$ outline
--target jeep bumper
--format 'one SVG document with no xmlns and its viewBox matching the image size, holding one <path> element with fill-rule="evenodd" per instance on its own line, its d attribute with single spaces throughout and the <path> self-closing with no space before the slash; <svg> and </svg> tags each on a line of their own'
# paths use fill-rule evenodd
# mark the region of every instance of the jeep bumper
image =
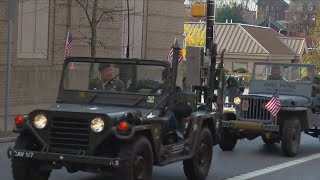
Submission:
<svg viewBox="0 0 320 180">
<path fill-rule="evenodd" d="M 120 159 L 116 158 L 109 158 L 90 156 L 80 155 L 76 155 L 57 153 L 44 152 L 34 151 L 18 150 L 16 149 L 8 148 L 7 152 L 8 158 L 16 157 L 21 158 L 29 159 L 42 160 L 59 162 L 72 163 L 80 163 L 96 165 L 100 165 L 112 167 L 119 167 L 119 165 Z"/>
<path fill-rule="evenodd" d="M 279 132 L 279 125 L 275 125 L 267 124 L 252 122 L 247 122 L 232 120 L 228 121 L 222 121 L 222 127 L 230 128 L 235 129 L 249 130 L 254 131 L 266 131 Z"/>
</svg>

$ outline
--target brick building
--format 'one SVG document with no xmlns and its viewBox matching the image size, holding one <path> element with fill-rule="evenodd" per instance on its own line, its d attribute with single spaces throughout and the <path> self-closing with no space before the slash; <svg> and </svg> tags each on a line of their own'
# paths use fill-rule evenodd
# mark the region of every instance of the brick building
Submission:
<svg viewBox="0 0 320 180">
<path fill-rule="evenodd" d="M 13 117 L 18 113 L 24 114 L 35 108 L 46 107 L 55 102 L 64 58 L 64 49 L 68 28 L 69 26 L 74 38 L 72 56 L 90 56 L 90 46 L 83 42 L 82 34 L 90 32 L 88 26 L 83 10 L 73 2 L 71 6 L 66 5 L 67 0 L 19 0 L 17 6 L 16 15 L 13 22 L 13 50 L 12 54 L 10 100 L 9 105 L 9 112 L 10 116 L 9 129 L 13 127 Z M 184 17 L 184 0 L 173 1 L 167 0 L 129 0 L 130 6 L 134 13 L 130 19 L 130 58 L 142 58 L 162 60 L 166 59 L 168 51 L 172 44 L 175 37 L 182 40 Z M 97 30 L 99 41 L 104 42 L 104 47 L 98 45 L 97 52 L 97 57 L 125 57 L 125 50 L 127 39 L 127 30 L 125 12 L 112 21 L 103 22 L 98 26 Z M 7 47 L 8 40 L 7 33 L 6 0 L 0 0 L 0 116 L 0 131 L 4 129 L 4 111 Z M 99 7 L 107 6 L 107 8 L 117 7 L 118 8 L 125 8 L 126 1 L 118 0 L 104 0 Z M 81 33 L 79 31 L 81 26 Z"/>
<path fill-rule="evenodd" d="M 286 18 L 286 11 L 288 10 L 289 6 L 289 4 L 283 0 L 258 0 L 257 4 L 258 6 L 257 15 L 257 19 L 263 20 L 268 19 L 269 16 L 268 16 L 270 12 L 272 22 L 273 21 L 278 21 L 285 20 Z"/>
</svg>

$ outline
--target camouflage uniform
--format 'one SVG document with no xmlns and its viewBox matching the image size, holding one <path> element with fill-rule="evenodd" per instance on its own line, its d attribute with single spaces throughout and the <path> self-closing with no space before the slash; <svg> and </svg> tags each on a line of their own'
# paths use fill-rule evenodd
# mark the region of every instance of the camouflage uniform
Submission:
<svg viewBox="0 0 320 180">
<path fill-rule="evenodd" d="M 89 84 L 89 90 L 98 90 L 115 91 L 123 91 L 124 89 L 124 83 L 120 80 L 112 80 L 104 84 L 100 78 L 96 78 L 96 79 L 91 80 Z"/>
</svg>

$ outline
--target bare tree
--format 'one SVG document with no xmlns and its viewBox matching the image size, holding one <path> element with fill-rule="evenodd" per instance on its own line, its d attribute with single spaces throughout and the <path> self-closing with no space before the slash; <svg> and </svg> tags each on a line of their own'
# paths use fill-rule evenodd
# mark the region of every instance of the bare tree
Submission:
<svg viewBox="0 0 320 180">
<path fill-rule="evenodd" d="M 91 57 L 96 57 L 96 49 L 98 44 L 104 47 L 104 42 L 98 38 L 97 32 L 99 24 L 103 22 L 122 21 L 127 17 L 124 12 L 128 11 L 128 9 L 118 5 L 109 5 L 113 3 L 108 3 L 108 0 L 73 0 L 72 6 L 79 6 L 82 10 L 85 16 L 85 19 L 81 18 L 79 22 L 79 26 L 77 29 L 81 37 L 76 37 L 81 41 L 90 45 L 91 49 Z M 85 24 L 89 24 L 89 31 L 90 32 L 86 31 Z M 134 9 L 129 9 L 130 12 Z"/>
<path fill-rule="evenodd" d="M 314 17 L 315 17 L 318 6 L 318 2 L 313 0 L 308 0 L 302 1 L 292 0 L 289 7 L 288 16 L 288 29 L 293 32 L 296 32 L 301 33 L 306 35 L 310 35 L 311 33 L 312 28 L 314 27 L 316 22 L 315 21 Z"/>
</svg>

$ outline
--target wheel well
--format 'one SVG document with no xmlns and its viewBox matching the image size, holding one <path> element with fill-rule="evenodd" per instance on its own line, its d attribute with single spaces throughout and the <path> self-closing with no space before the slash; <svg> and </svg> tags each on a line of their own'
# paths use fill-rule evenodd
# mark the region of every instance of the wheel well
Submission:
<svg viewBox="0 0 320 180">
<path fill-rule="evenodd" d="M 305 111 L 280 111 L 279 116 L 280 121 L 280 125 L 281 127 L 283 123 L 284 122 L 280 120 L 283 119 L 285 120 L 288 119 L 292 117 L 297 117 L 299 120 L 301 125 L 302 131 L 306 129 L 308 129 L 309 126 L 307 116 L 307 112 Z"/>
<path fill-rule="evenodd" d="M 216 144 L 218 140 L 216 136 L 215 130 L 215 126 L 213 122 L 213 119 L 211 118 L 206 118 L 208 119 L 204 119 L 203 122 L 202 128 L 204 127 L 208 127 L 210 129 L 212 136 L 212 138 L 214 142 L 214 144 Z"/>
<path fill-rule="evenodd" d="M 158 156 L 153 139 L 153 137 L 151 131 L 152 130 L 142 130 L 144 131 L 140 131 L 135 134 L 135 137 L 139 136 L 143 136 L 147 138 L 151 145 L 152 149 L 154 162 L 158 162 Z"/>
</svg>

